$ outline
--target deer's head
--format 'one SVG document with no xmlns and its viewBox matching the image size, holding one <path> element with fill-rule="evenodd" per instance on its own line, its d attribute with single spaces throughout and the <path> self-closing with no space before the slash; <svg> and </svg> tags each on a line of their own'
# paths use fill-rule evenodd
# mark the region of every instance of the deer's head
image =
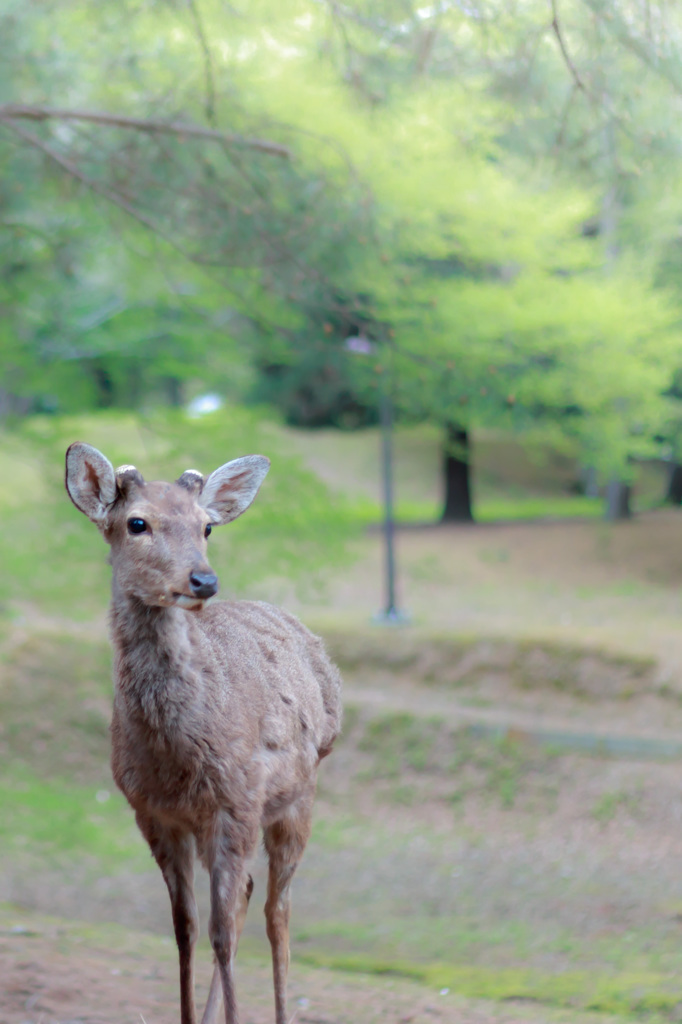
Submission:
<svg viewBox="0 0 682 1024">
<path fill-rule="evenodd" d="M 146 482 L 134 466 L 122 466 L 117 471 L 103 454 L 88 444 L 76 441 L 66 452 L 66 488 L 74 504 L 97 525 L 111 548 L 111 561 L 116 586 L 149 606 L 160 607 L 176 605 L 188 609 L 197 609 L 218 591 L 218 581 L 207 560 L 207 539 L 213 527 L 232 521 L 244 512 L 253 501 L 271 463 L 265 456 L 252 455 L 237 459 L 218 468 L 206 478 L 197 470 L 186 470 L 174 483 Z"/>
</svg>

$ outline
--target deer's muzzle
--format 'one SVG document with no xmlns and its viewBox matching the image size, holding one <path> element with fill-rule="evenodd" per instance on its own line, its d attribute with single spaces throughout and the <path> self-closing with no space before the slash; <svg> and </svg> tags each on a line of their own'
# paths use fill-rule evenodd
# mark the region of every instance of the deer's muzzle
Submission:
<svg viewBox="0 0 682 1024">
<path fill-rule="evenodd" d="M 217 576 L 213 573 L 192 572 L 189 577 L 189 583 L 192 594 L 198 598 L 203 600 L 212 597 L 218 592 L 219 586 Z"/>
</svg>

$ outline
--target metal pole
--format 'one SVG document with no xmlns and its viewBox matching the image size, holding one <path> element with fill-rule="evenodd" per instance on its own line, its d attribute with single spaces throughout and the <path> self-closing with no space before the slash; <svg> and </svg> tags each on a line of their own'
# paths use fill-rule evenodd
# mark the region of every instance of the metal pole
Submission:
<svg viewBox="0 0 682 1024">
<path fill-rule="evenodd" d="M 395 525 L 393 503 L 393 411 L 392 396 L 393 377 L 392 352 L 388 351 L 383 368 L 380 387 L 380 420 L 382 440 L 382 482 L 384 514 L 385 581 L 385 608 L 374 616 L 374 621 L 379 624 L 403 624 L 409 622 L 409 616 L 396 607 L 395 583 L 396 579 L 395 539 Z M 345 338 L 345 348 L 349 351 L 364 355 L 370 354 L 376 347 L 363 333 Z"/>
<path fill-rule="evenodd" d="M 382 440 L 382 471 L 384 518 L 385 579 L 385 609 L 374 617 L 374 621 L 379 624 L 396 625 L 407 624 L 410 620 L 407 614 L 398 609 L 396 602 L 396 577 L 395 532 L 393 483 L 393 401 L 392 388 L 393 384 L 391 354 L 389 351 L 381 381 L 380 400 L 380 417 Z"/>
<path fill-rule="evenodd" d="M 380 415 L 382 434 L 382 468 L 384 511 L 384 519 L 386 604 L 384 614 L 387 621 L 398 617 L 395 595 L 395 549 L 394 545 L 395 527 L 393 505 L 393 496 L 392 419 L 392 404 L 385 378 L 382 383 L 380 401 Z"/>
</svg>

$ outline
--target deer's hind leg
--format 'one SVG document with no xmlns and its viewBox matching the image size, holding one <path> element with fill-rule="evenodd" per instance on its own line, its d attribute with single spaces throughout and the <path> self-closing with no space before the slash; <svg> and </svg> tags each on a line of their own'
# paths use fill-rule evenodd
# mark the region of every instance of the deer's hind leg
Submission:
<svg viewBox="0 0 682 1024">
<path fill-rule="evenodd" d="M 181 1024 L 197 1024 L 194 991 L 194 951 L 199 929 L 198 916 L 194 894 L 194 837 L 189 833 L 162 826 L 154 819 L 138 812 L 136 816 L 139 828 L 145 837 L 160 868 L 169 891 L 175 935 L 179 956 L 180 982 Z"/>
<path fill-rule="evenodd" d="M 309 838 L 314 790 L 289 809 L 286 816 L 264 829 L 264 843 L 269 861 L 268 892 L 265 906 L 266 928 L 272 951 L 273 974 L 276 1016 L 276 1024 L 287 1024 L 286 991 L 289 962 L 289 925 L 291 905 L 290 885 Z"/>
</svg>

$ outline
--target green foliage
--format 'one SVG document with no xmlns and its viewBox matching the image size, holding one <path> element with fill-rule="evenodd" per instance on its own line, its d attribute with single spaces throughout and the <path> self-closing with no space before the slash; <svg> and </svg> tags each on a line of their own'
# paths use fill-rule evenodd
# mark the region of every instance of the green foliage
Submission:
<svg viewBox="0 0 682 1024">
<path fill-rule="evenodd" d="M 630 475 L 632 456 L 653 454 L 659 446 L 671 408 L 663 397 L 677 360 L 679 314 L 675 297 L 655 287 L 655 265 L 629 247 L 615 261 L 584 227 L 600 215 L 603 182 L 598 173 L 580 175 L 586 187 L 578 189 L 544 162 L 531 173 L 518 159 L 520 147 L 504 132 L 515 112 L 495 91 L 497 83 L 482 72 L 484 40 L 476 38 L 473 19 L 459 12 L 419 14 L 408 4 L 383 18 L 377 5 L 350 5 L 338 14 L 327 37 L 335 60 L 344 65 L 345 88 L 307 54 L 304 40 L 291 25 L 277 27 L 295 47 L 280 58 L 267 43 L 254 62 L 260 67 L 265 59 L 283 87 L 265 100 L 280 118 L 301 81 L 317 80 L 296 107 L 302 124 L 328 127 L 333 106 L 335 134 L 354 155 L 375 196 L 375 248 L 368 244 L 352 288 L 363 300 L 354 313 L 355 325 L 378 343 L 375 358 L 356 371 L 358 392 L 370 403 L 377 392 L 376 362 L 393 365 L 395 399 L 403 414 L 471 424 L 495 424 L 523 432 L 540 421 L 550 435 L 575 439 L 582 460 L 596 467 L 602 477 Z M 529 29 L 548 32 L 536 6 L 511 13 L 498 4 L 506 32 L 493 34 L 492 50 L 499 59 Z M 444 50 L 431 73 L 415 81 L 417 55 L 430 32 Z M 327 345 L 330 363 L 345 331 L 324 340 L 319 325 L 308 339 L 297 337 L 294 347 Z M 469 44 L 469 61 L 457 61 L 449 78 L 446 54 L 462 48 L 465 37 Z M 557 40 L 540 39 L 541 60 Z M 384 87 L 377 90 L 377 76 L 384 76 Z"/>
<path fill-rule="evenodd" d="M 189 393 L 209 385 L 231 395 L 255 394 L 285 409 L 291 421 L 355 424 L 375 417 L 380 389 L 390 389 L 401 416 L 526 433 L 541 426 L 550 440 L 570 440 L 578 457 L 605 478 L 632 476 L 632 460 L 675 447 L 679 415 L 674 384 L 679 361 L 679 231 L 682 197 L 671 170 L 676 153 L 674 95 L 681 87 L 677 15 L 656 2 L 633 14 L 625 0 L 565 5 L 553 28 L 542 0 L 522 5 L 492 2 L 486 18 L 454 5 L 426 11 L 411 3 L 356 2 L 328 7 L 305 0 L 284 6 L 263 0 L 239 12 L 212 0 L 182 8 L 155 1 L 78 11 L 61 0 L 40 7 L 12 4 L 2 12 L 0 40 L 9 101 L 40 106 L 48 95 L 61 95 L 70 112 L 42 121 L 0 118 L 0 266 L 2 413 L 181 404 Z M 145 130 L 93 122 L 88 109 L 137 117 Z M 374 341 L 374 353 L 364 360 L 344 349 L 345 338 L 360 332 Z M 222 140 L 153 127 L 179 121 L 225 134 Z M 268 143 L 287 147 L 288 159 L 274 154 Z"/>
<path fill-rule="evenodd" d="M 159 1 L 144 9 L 124 2 L 114 11 L 75 12 L 71 5 L 56 0 L 39 11 L 14 7 L 0 15 L 0 49 L 7 65 L 23 56 L 22 73 L 9 82 L 5 97 L 21 104 L 42 104 L 49 93 L 67 96 L 76 120 L 58 118 L 42 124 L 11 119 L 0 122 L 0 156 L 7 184 L 0 196 L 0 299 L 10 314 L 6 336 L 0 340 L 0 357 L 7 366 L 6 388 L 11 412 L 45 406 L 70 411 L 101 405 L 135 406 L 179 392 L 187 381 L 235 391 L 234 369 L 246 363 L 234 352 L 235 338 L 246 344 L 301 323 L 301 298 L 322 273 L 324 295 L 329 272 L 352 259 L 353 237 L 365 215 L 357 200 L 358 187 L 346 173 L 344 194 L 337 193 L 324 165 L 274 156 L 238 139 L 229 144 L 100 124 L 81 117 L 83 110 L 135 116 L 155 123 L 205 120 L 229 137 L 265 135 L 262 110 L 254 109 L 246 68 L 240 77 L 225 52 L 210 54 L 202 49 L 203 24 L 218 43 L 223 9 L 179 11 Z M 85 380 L 79 389 L 74 366 Z"/>
<path fill-rule="evenodd" d="M 288 423 L 301 427 L 317 427 L 333 425 L 342 429 L 355 429 L 377 421 L 376 397 L 359 397 L 354 379 L 354 368 L 341 346 L 335 349 L 330 346 L 314 342 L 311 346 L 299 347 L 287 353 L 280 353 L 278 362 L 265 349 L 259 358 L 258 375 L 252 394 L 254 400 L 270 404 L 281 411 Z"/>
</svg>

